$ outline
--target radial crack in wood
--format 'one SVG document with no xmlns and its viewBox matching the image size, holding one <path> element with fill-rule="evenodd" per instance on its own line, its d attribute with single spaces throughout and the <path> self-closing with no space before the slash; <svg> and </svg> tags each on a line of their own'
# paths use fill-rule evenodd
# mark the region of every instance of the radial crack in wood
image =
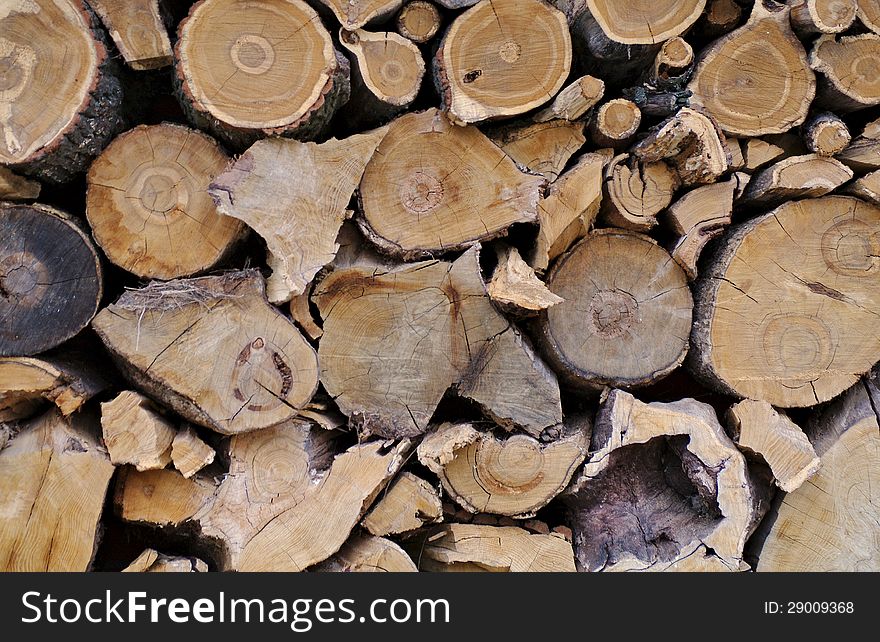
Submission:
<svg viewBox="0 0 880 642">
<path fill-rule="evenodd" d="M 571 158 L 587 142 L 584 133 L 585 125 L 584 121 L 571 121 L 560 119 L 554 119 L 545 122 L 525 124 L 519 122 L 486 128 L 486 134 L 519 166 L 532 173 L 541 175 L 550 182 L 557 180 Z"/>
<path fill-rule="evenodd" d="M 642 232 L 650 230 L 657 224 L 656 216 L 671 203 L 675 192 L 680 184 L 677 172 L 664 162 L 642 163 L 634 156 L 626 154 L 620 154 L 610 161 L 604 168 L 604 189 L 605 197 L 602 203 L 601 212 L 602 219 L 612 226 Z"/>
</svg>

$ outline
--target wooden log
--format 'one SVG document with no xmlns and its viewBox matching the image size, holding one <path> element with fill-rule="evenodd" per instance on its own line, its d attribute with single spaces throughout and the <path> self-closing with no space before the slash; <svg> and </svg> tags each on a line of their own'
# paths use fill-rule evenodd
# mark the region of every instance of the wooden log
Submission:
<svg viewBox="0 0 880 642">
<path fill-rule="evenodd" d="M 752 178 L 741 202 L 751 205 L 771 206 L 796 198 L 814 198 L 824 196 L 850 180 L 853 176 L 852 170 L 833 158 L 813 154 L 809 155 L 789 157 L 763 170 Z"/>
<path fill-rule="evenodd" d="M 453 121 L 462 124 L 525 113 L 551 100 L 563 86 L 571 70 L 572 56 L 571 40 L 564 15 L 553 7 L 539 0 L 482 0 L 454 20 L 444 35 L 434 59 L 434 74 L 443 109 Z"/>
<path fill-rule="evenodd" d="M 692 72 L 695 59 L 693 48 L 687 41 L 680 37 L 675 37 L 664 42 L 656 56 L 654 62 L 646 76 L 646 81 L 651 85 L 658 88 L 675 89 L 682 89 L 689 79 Z"/>
<path fill-rule="evenodd" d="M 573 243 L 587 234 L 595 221 L 601 206 L 603 194 L 603 169 L 610 155 L 601 152 L 582 155 L 575 164 L 550 186 L 546 195 L 538 201 L 538 219 L 539 229 L 533 250 L 529 258 L 529 264 L 536 270 L 543 273 L 555 259 L 566 251 Z"/>
<path fill-rule="evenodd" d="M 557 262 L 547 277 L 547 286 L 565 301 L 542 314 L 539 335 L 544 355 L 566 383 L 595 391 L 603 386 L 636 387 L 658 380 L 681 364 L 687 352 L 693 305 L 685 274 L 664 250 L 649 237 L 626 231 L 610 229 L 595 231 L 577 244 Z"/>
<path fill-rule="evenodd" d="M 516 316 L 532 316 L 562 302 L 561 298 L 549 291 L 544 283 L 536 276 L 535 272 L 520 256 L 516 249 L 509 246 L 501 246 L 497 252 L 498 262 L 488 286 L 489 298 L 503 310 Z"/>
<path fill-rule="evenodd" d="M 362 434 L 374 434 L 386 437 L 413 436 L 425 432 L 436 407 L 448 389 L 455 384 L 459 394 L 474 400 L 504 425 L 516 425 L 538 433 L 562 420 L 557 380 L 516 329 L 491 305 L 480 273 L 478 253 L 475 247 L 453 262 L 427 261 L 386 270 L 367 266 L 334 271 L 317 286 L 313 298 L 322 316 L 324 332 L 319 348 L 322 385 Z M 524 406 L 520 399 L 527 394 L 534 402 Z"/>
<path fill-rule="evenodd" d="M 837 159 L 856 171 L 870 171 L 880 169 L 880 118 L 866 125 L 861 135 L 857 138 L 844 150 L 837 155 Z"/>
<path fill-rule="evenodd" d="M 639 162 L 635 155 L 619 154 L 607 164 L 604 171 L 604 198 L 600 212 L 602 220 L 612 226 L 638 231 L 648 231 L 657 224 L 657 215 L 671 203 L 675 192 L 679 185 L 678 173 L 663 161 L 645 164 Z"/>
<path fill-rule="evenodd" d="M 858 197 L 877 206 L 880 206 L 880 170 L 876 170 L 856 180 L 843 190 L 848 194 Z"/>
<path fill-rule="evenodd" d="M 533 534 L 523 528 L 468 524 L 449 524 L 429 532 L 419 550 L 421 554 L 418 558 L 419 569 L 423 571 L 451 572 L 575 572 L 575 567 L 571 544 L 558 534 Z"/>
<path fill-rule="evenodd" d="M 86 214 L 95 239 L 111 262 L 143 278 L 171 279 L 190 275 L 210 269 L 228 255 L 245 230 L 241 222 L 221 216 L 206 190 L 212 179 L 223 171 L 230 159 L 212 138 L 186 127 L 168 123 L 154 126 L 141 125 L 116 138 L 89 168 Z"/>
<path fill-rule="evenodd" d="M 5 60 L 4 81 L 0 96 L 0 164 L 51 183 L 66 183 L 81 173 L 121 127 L 118 111 L 122 100 L 121 86 L 113 71 L 113 65 L 89 12 L 81 0 L 65 0 L 51 3 L 19 2 L 6 6 L 0 16 L 0 55 Z"/>
<path fill-rule="evenodd" d="M 330 34 L 322 25 L 317 13 L 302 0 L 271 0 L 250 6 L 233 0 L 202 0 L 192 6 L 188 17 L 180 23 L 175 51 L 175 85 L 180 102 L 190 121 L 198 128 L 207 130 L 239 152 L 261 138 L 273 135 L 293 136 L 299 139 L 311 139 L 319 135 L 339 106 L 347 102 L 350 93 L 348 60 L 335 51 Z"/>
<path fill-rule="evenodd" d="M 121 572 L 139 572 L 156 573 L 179 572 L 185 573 L 196 572 L 208 572 L 208 565 L 200 559 L 193 557 L 184 557 L 164 555 L 153 549 L 146 549 L 130 564 Z"/>
<path fill-rule="evenodd" d="M 551 104 L 537 112 L 532 118 L 535 122 L 545 122 L 556 119 L 573 121 L 582 117 L 600 101 L 604 95 L 605 85 L 601 79 L 588 75 L 584 75 L 568 85 L 558 93 Z"/>
<path fill-rule="evenodd" d="M 103 292 L 103 275 L 99 256 L 89 237 L 68 214 L 44 205 L 0 204 L 0 317 L 3 321 L 0 331 L 0 356 L 31 356 L 55 347 L 74 336 L 88 324 L 97 311 Z"/>
<path fill-rule="evenodd" d="M 683 108 L 650 132 L 647 137 L 641 140 L 631 149 L 631 153 L 644 163 L 653 163 L 663 160 L 676 169 L 679 178 L 684 186 L 713 183 L 729 170 L 730 166 L 725 146 L 725 138 L 714 121 L 704 114 L 689 108 Z"/>
<path fill-rule="evenodd" d="M 810 152 L 823 156 L 835 156 L 848 147 L 851 141 L 851 136 L 845 122 L 837 116 L 826 112 L 813 117 L 802 127 L 804 140 L 807 148 Z"/>
<path fill-rule="evenodd" d="M 172 443 L 177 433 L 176 427 L 159 413 L 157 408 L 144 395 L 131 391 L 123 391 L 111 401 L 101 404 L 101 422 L 103 439 L 112 463 L 117 466 L 127 464 L 133 465 L 140 471 L 162 469 L 171 463 L 171 455 Z"/>
<path fill-rule="evenodd" d="M 384 538 L 361 534 L 357 534 L 347 541 L 335 555 L 319 565 L 315 570 L 322 572 L 389 572 L 393 573 L 410 572 L 418 572 L 418 568 L 410 557 L 402 548 L 392 541 Z"/>
<path fill-rule="evenodd" d="M 637 105 L 629 100 L 619 98 L 608 101 L 598 108 L 595 118 L 590 121 L 590 131 L 593 141 L 600 147 L 609 147 L 616 148 L 625 147 L 633 138 L 641 125 L 641 113 Z"/>
<path fill-rule="evenodd" d="M 785 150 L 781 147 L 759 138 L 749 138 L 744 143 L 744 155 L 745 165 L 744 169 L 747 171 L 753 171 L 773 161 L 778 159 L 785 154 Z"/>
<path fill-rule="evenodd" d="M 854 36 L 847 36 L 837 39 L 832 35 L 821 36 L 814 44 L 810 54 L 810 64 L 813 69 L 822 74 L 817 105 L 838 112 L 851 112 L 880 104 L 880 35 L 872 33 Z"/>
<path fill-rule="evenodd" d="M 3 519 L 0 523 L 0 572 L 86 571 L 91 564 L 97 545 L 100 518 L 109 481 L 114 469 L 106 453 L 95 436 L 96 420 L 92 416 L 81 414 L 65 419 L 54 409 L 23 426 L 0 451 L 0 496 L 4 497 Z"/>
<path fill-rule="evenodd" d="M 368 162 L 388 130 L 381 128 L 341 140 L 332 139 L 321 144 L 307 143 L 276 138 L 257 142 L 209 185 L 208 192 L 222 214 L 244 221 L 265 240 L 271 257 L 272 274 L 267 281 L 267 296 L 272 303 L 280 304 L 304 292 L 319 270 L 332 261 L 338 248 L 336 240 L 341 224 L 350 214 L 347 207 Z"/>
<path fill-rule="evenodd" d="M 746 136 L 785 132 L 804 121 L 815 93 L 815 79 L 802 46 L 794 35 L 789 23 L 789 6 L 777 6 L 771 9 L 756 1 L 749 21 L 745 25 L 719 39 L 703 52 L 688 89 L 692 92 L 691 106 L 709 112 L 725 133 Z M 732 59 L 738 60 L 738 64 L 730 65 Z M 768 70 L 758 74 L 755 70 Z M 768 67 L 769 59 L 774 62 Z"/>
<path fill-rule="evenodd" d="M 214 461 L 216 454 L 213 448 L 200 439 L 191 427 L 187 426 L 175 433 L 171 447 L 171 459 L 174 466 L 185 478 L 189 478 Z"/>
<path fill-rule="evenodd" d="M 585 123 L 581 121 L 569 121 L 562 119 L 527 124 L 517 123 L 504 125 L 486 130 L 486 135 L 521 167 L 529 172 L 542 175 L 548 181 L 553 182 L 560 176 L 571 158 L 586 142 L 584 135 Z"/>
<path fill-rule="evenodd" d="M 28 179 L 13 172 L 5 166 L 0 166 L 0 200 L 9 201 L 22 201 L 35 200 L 40 197 L 41 185 L 38 181 Z"/>
<path fill-rule="evenodd" d="M 820 467 L 820 460 L 807 437 L 800 428 L 783 413 L 777 412 L 768 402 L 745 400 L 730 407 L 726 416 L 728 429 L 736 444 L 745 454 L 762 459 L 770 468 L 774 477 L 774 483 L 786 492 L 792 492 L 813 476 Z"/>
<path fill-rule="evenodd" d="M 329 8 L 344 29 L 350 31 L 361 28 L 370 23 L 383 22 L 401 8 L 404 0 L 356 0 L 352 3 L 348 0 L 320 0 L 320 3 Z"/>
<path fill-rule="evenodd" d="M 433 38 L 438 32 L 442 24 L 442 18 L 438 9 L 433 3 L 425 0 L 412 0 L 402 7 L 396 17 L 396 24 L 398 33 L 416 44 L 424 44 Z"/>
<path fill-rule="evenodd" d="M 857 0 L 857 15 L 863 25 L 875 33 L 880 34 L 880 6 L 878 6 L 876 0 Z"/>
<path fill-rule="evenodd" d="M 126 63 L 134 70 L 149 70 L 170 66 L 172 62 L 172 52 L 170 40 L 160 11 L 159 0 L 86 0 L 90 6 L 100 18 Z"/>
<path fill-rule="evenodd" d="M 257 271 L 250 270 L 209 277 L 153 284 L 142 289 L 129 291 L 97 316 L 92 326 L 127 375 L 143 390 L 192 422 L 224 434 L 231 434 L 273 426 L 293 417 L 313 396 L 318 384 L 318 365 L 315 351 L 290 321 L 266 302 L 262 279 Z"/>
<path fill-rule="evenodd" d="M 589 446 L 590 430 L 574 430 L 560 439 L 544 444 L 527 435 L 515 435 L 500 439 L 489 432 L 479 432 L 470 424 L 444 424 L 426 436 L 417 449 L 419 461 L 437 474 L 447 494 L 470 513 L 484 512 L 524 519 L 532 517 L 563 490 L 586 456 Z"/>
<path fill-rule="evenodd" d="M 54 404 L 63 416 L 68 416 L 77 411 L 90 399 L 105 390 L 110 384 L 99 367 L 82 353 L 69 351 L 46 354 L 40 358 L 14 357 L 0 357 L 0 423 L 30 417 L 48 402 Z"/>
<path fill-rule="evenodd" d="M 812 34 L 831 33 L 840 33 L 850 28 L 856 19 L 857 11 L 857 0 L 796 0 L 792 5 L 790 18 L 793 29 L 802 37 L 808 37 Z"/>
<path fill-rule="evenodd" d="M 760 553 L 756 570 L 760 572 L 788 571 L 843 572 L 880 570 L 880 545 L 877 541 L 875 525 L 880 515 L 875 489 L 879 487 L 880 431 L 875 410 L 878 391 L 872 382 L 867 381 L 856 385 L 812 420 L 805 431 L 822 463 L 818 473 L 795 491 L 778 497 L 773 509 L 757 534 L 755 547 Z"/>
<path fill-rule="evenodd" d="M 732 31 L 739 25 L 743 9 L 735 0 L 708 0 L 704 14 L 696 24 L 695 29 L 701 35 L 708 39 L 715 39 Z"/>
<path fill-rule="evenodd" d="M 372 534 L 379 537 L 409 532 L 443 520 L 442 507 L 437 489 L 423 479 L 409 472 L 403 472 L 390 483 L 362 522 L 363 526 Z"/>
<path fill-rule="evenodd" d="M 746 163 L 743 151 L 743 145 L 741 139 L 732 137 L 725 137 L 724 143 L 724 147 L 729 163 L 729 169 L 736 171 L 744 170 Z"/>
<path fill-rule="evenodd" d="M 642 403 L 626 392 L 610 391 L 597 416 L 593 434 L 592 456 L 584 466 L 566 499 L 571 514 L 578 568 L 585 571 L 668 570 L 694 553 L 708 554 L 716 559 L 703 560 L 715 570 L 743 570 L 744 544 L 760 519 L 745 459 L 721 427 L 711 406 L 689 399 L 668 403 Z"/>
<path fill-rule="evenodd" d="M 120 467 L 117 474 L 113 502 L 117 514 L 123 521 L 166 527 L 176 527 L 191 519 L 204 506 L 209 502 L 215 492 L 215 484 L 210 480 L 202 477 L 184 478 L 178 471 L 170 469 L 149 470 L 141 472 L 130 466 Z"/>
<path fill-rule="evenodd" d="M 347 31 L 342 29 L 339 36 L 340 44 L 352 54 L 351 91 L 351 102 L 343 115 L 349 128 L 359 131 L 369 126 L 386 122 L 412 104 L 420 90 L 425 71 L 425 63 L 419 48 L 405 37 L 393 32 L 369 32 L 362 29 Z"/>
<path fill-rule="evenodd" d="M 874 275 L 880 266 L 874 233 L 880 228 L 880 209 L 850 197 L 833 196 L 788 202 L 731 230 L 695 287 L 695 313 L 690 368 L 700 378 L 726 393 L 768 402 L 782 408 L 811 406 L 835 397 L 858 380 L 875 362 L 880 339 L 875 332 L 874 309 L 880 295 Z"/>
<path fill-rule="evenodd" d="M 625 4 L 609 0 L 586 0 L 587 7 L 608 38 L 618 43 L 631 45 L 644 44 L 657 44 L 680 35 L 696 22 L 706 5 L 706 0 L 663 0 Z"/>
<path fill-rule="evenodd" d="M 360 186 L 359 195 L 363 216 L 358 220 L 365 235 L 386 253 L 408 259 L 465 248 L 477 242 L 501 235 L 513 223 L 535 221 L 538 192 L 544 180 L 521 173 L 512 160 L 474 127 L 461 127 L 450 124 L 435 108 L 421 113 L 405 114 L 391 124 L 374 157 L 367 165 Z M 460 216 L 461 203 L 467 203 L 472 216 Z"/>
</svg>

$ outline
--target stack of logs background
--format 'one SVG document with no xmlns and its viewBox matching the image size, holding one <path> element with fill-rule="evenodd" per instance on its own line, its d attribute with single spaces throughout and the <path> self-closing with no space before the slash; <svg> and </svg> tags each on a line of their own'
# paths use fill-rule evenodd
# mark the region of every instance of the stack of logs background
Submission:
<svg viewBox="0 0 880 642">
<path fill-rule="evenodd" d="M 0 570 L 266 571 L 880 570 L 880 388 L 870 372 L 880 357 L 880 6 L 878 0 L 554 0 L 200 0 L 0 0 Z"/>
</svg>

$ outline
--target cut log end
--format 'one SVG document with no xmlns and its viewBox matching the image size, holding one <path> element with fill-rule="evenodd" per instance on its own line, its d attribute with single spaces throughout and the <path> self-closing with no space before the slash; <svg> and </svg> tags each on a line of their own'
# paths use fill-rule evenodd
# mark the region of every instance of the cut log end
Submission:
<svg viewBox="0 0 880 642">
<path fill-rule="evenodd" d="M 406 38 L 417 44 L 423 44 L 432 39 L 438 32 L 442 23 L 442 19 L 439 11 L 435 5 L 425 0 L 413 0 L 403 6 L 397 16 L 396 21 L 398 32 Z"/>
<path fill-rule="evenodd" d="M 163 68 L 172 65 L 172 53 L 171 44 L 160 11 L 159 0 L 88 0 L 89 6 L 98 14 L 126 63 L 134 69 L 139 71 Z"/>
<path fill-rule="evenodd" d="M 706 0 L 661 0 L 653 2 L 642 2 L 632 5 L 624 5 L 613 0 L 586 0 L 587 7 L 608 38 L 617 43 L 628 45 L 647 44 L 656 44 L 680 35 L 696 22 L 706 5 Z"/>
<path fill-rule="evenodd" d="M 797 0 L 792 4 L 791 13 L 791 23 L 798 35 L 807 36 L 811 34 L 832 33 L 839 33 L 848 29 L 855 21 L 857 14 L 857 0 Z"/>
<path fill-rule="evenodd" d="M 880 35 L 872 33 L 854 36 L 847 36 L 837 39 L 831 35 L 821 36 L 814 45 L 810 54 L 810 63 L 813 69 L 821 73 L 823 81 L 820 85 L 820 90 L 817 103 L 826 108 L 841 112 L 849 112 L 863 109 L 880 104 Z"/>
<path fill-rule="evenodd" d="M 604 185 L 605 197 L 602 204 L 601 217 L 610 225 L 626 229 L 643 232 L 650 230 L 657 224 L 656 216 L 670 204 L 680 181 L 676 171 L 663 161 L 642 163 L 635 156 L 620 154 L 609 162 L 605 168 L 604 177 Z"/>
<path fill-rule="evenodd" d="M 641 123 L 641 113 L 638 107 L 631 101 L 624 99 L 614 99 L 600 106 L 594 119 L 589 126 L 594 142 L 600 147 L 623 147 L 630 141 L 638 130 Z"/>
</svg>

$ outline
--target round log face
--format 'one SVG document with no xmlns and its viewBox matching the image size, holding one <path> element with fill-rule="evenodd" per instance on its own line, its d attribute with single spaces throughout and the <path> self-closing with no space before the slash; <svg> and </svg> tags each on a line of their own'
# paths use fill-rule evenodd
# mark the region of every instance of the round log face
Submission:
<svg viewBox="0 0 880 642">
<path fill-rule="evenodd" d="M 861 108 L 880 104 L 880 35 L 867 34 L 862 36 L 843 38 L 839 41 L 829 37 L 819 42 L 812 53 L 813 68 L 824 74 L 835 89 L 857 105 L 840 105 L 847 111 L 854 107 Z"/>
<path fill-rule="evenodd" d="M 552 362 L 580 383 L 592 386 L 610 385 L 627 387 L 645 384 L 669 372 L 681 363 L 687 351 L 692 312 L 692 299 L 685 274 L 665 251 L 647 236 L 617 230 L 605 230 L 592 234 L 579 243 L 554 267 L 547 280 L 548 287 L 555 294 L 563 298 L 564 302 L 548 310 L 542 324 L 544 340 Z"/>
<path fill-rule="evenodd" d="M 240 128 L 261 129 L 284 128 L 294 125 L 312 109 L 326 89 L 336 65 L 332 40 L 313 9 L 300 0 L 270 0 L 259 2 L 236 0 L 203 0 L 181 26 L 177 49 L 178 73 L 182 75 L 184 90 L 197 108 L 225 124 Z"/>
<path fill-rule="evenodd" d="M 790 202 L 738 229 L 712 265 L 698 302 L 694 346 L 700 361 L 726 388 L 740 396 L 764 400 L 781 407 L 808 407 L 835 397 L 858 380 L 876 361 L 880 346 L 875 312 L 880 304 L 880 244 L 880 209 L 853 198 L 835 196 Z"/>
<path fill-rule="evenodd" d="M 59 141 L 65 132 L 72 128 L 88 100 L 97 78 L 98 68 L 106 52 L 93 38 L 89 20 L 81 3 L 73 0 L 60 0 L 56 2 L 35 2 L 5 3 L 0 10 L 0 165 L 28 162 Z"/>
<path fill-rule="evenodd" d="M 659 43 L 681 34 L 699 18 L 706 4 L 706 0 L 628 0 L 624 2 L 617 0 L 586 0 L 591 13 L 609 38 L 623 44 L 650 44 Z"/>
<path fill-rule="evenodd" d="M 207 189 L 213 178 L 222 172 L 230 160 L 213 139 L 199 132 L 177 125 L 163 124 L 155 126 L 140 126 L 117 138 L 93 164 L 88 175 L 87 216 L 96 240 L 112 262 L 141 277 L 167 279 L 190 275 L 213 266 L 243 232 L 243 225 L 235 219 L 219 215 Z"/>
<path fill-rule="evenodd" d="M 0 356 L 36 354 L 54 347 L 72 337 L 87 325 L 96 312 L 102 292 L 101 269 L 99 258 L 88 237 L 62 213 L 43 206 L 0 206 Z"/>
</svg>

